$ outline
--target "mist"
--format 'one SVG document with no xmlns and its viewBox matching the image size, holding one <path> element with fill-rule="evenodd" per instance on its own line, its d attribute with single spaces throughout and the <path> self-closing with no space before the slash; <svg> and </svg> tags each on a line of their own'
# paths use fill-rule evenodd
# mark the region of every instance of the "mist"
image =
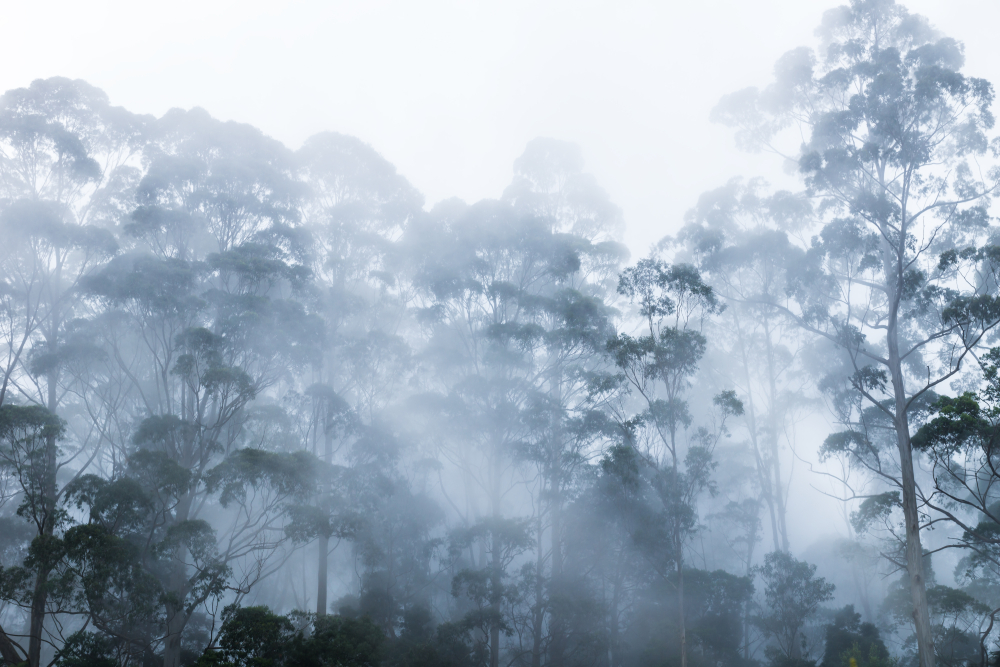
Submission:
<svg viewBox="0 0 1000 667">
<path fill-rule="evenodd" d="M 1000 438 L 1000 240 L 994 201 L 1000 182 L 992 81 L 1000 79 L 989 45 L 1000 9 L 959 2 L 857 0 L 847 5 L 774 1 L 752 5 L 453 4 L 100 6 L 5 7 L 0 132 L 0 663 L 32 667 L 569 666 L 984 667 L 1000 661 L 1000 510 L 995 446 Z"/>
</svg>

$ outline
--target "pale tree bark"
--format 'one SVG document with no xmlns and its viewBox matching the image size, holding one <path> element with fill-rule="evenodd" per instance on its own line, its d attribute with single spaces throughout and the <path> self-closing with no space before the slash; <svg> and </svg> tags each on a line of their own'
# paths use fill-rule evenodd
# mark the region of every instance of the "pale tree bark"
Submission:
<svg viewBox="0 0 1000 667">
<path fill-rule="evenodd" d="M 887 335 L 888 358 L 893 389 L 897 446 L 900 458 L 902 498 L 905 528 L 907 572 L 913 607 L 913 617 L 919 653 L 920 667 L 935 667 L 933 636 L 929 615 L 920 531 L 920 524 L 907 411 L 907 399 L 900 358 L 898 338 L 898 298 L 894 298 L 895 307 L 890 310 Z M 897 292 L 902 286 L 902 271 L 900 266 Z"/>
<path fill-rule="evenodd" d="M 782 489 L 783 488 L 777 436 L 777 390 L 775 360 L 770 327 L 765 327 L 766 354 L 768 377 L 769 404 L 766 419 L 772 432 L 767 434 L 767 443 L 770 459 L 760 436 L 760 428 L 753 386 L 748 337 L 738 316 L 733 315 L 735 325 L 746 392 L 744 402 L 749 433 L 760 490 L 768 509 L 774 551 L 790 551 L 790 546 L 787 532 L 786 511 Z"/>
<path fill-rule="evenodd" d="M 790 548 L 787 526 L 787 515 L 781 470 L 779 439 L 780 421 L 778 412 L 780 401 L 777 384 L 777 377 L 778 372 L 773 341 L 769 324 L 765 317 L 764 332 L 768 377 L 769 408 L 768 421 L 768 438 L 771 450 L 771 466 L 773 477 L 773 486 L 774 502 L 776 507 L 777 531 L 781 538 L 781 550 L 788 552 Z"/>
</svg>

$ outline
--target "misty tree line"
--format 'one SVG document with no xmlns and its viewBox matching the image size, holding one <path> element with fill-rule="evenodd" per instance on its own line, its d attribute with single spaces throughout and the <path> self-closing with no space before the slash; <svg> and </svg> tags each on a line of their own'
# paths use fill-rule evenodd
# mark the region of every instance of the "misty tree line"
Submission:
<svg viewBox="0 0 1000 667">
<path fill-rule="evenodd" d="M 772 85 L 727 95 L 713 113 L 747 150 L 773 152 L 800 176 L 801 192 L 775 191 L 760 179 L 734 180 L 698 198 L 679 230 L 633 262 L 621 241 L 625 220 L 570 144 L 541 138 L 529 143 L 500 199 L 467 204 L 454 198 L 431 206 L 384 158 L 356 138 L 323 132 L 294 152 L 251 126 L 215 120 L 198 108 L 149 118 L 110 105 L 106 94 L 82 81 L 44 79 L 0 97 L 0 351 L 0 659 L 29 667 L 367 665 L 602 665 L 934 666 L 994 664 L 1000 627 L 1000 471 L 1000 348 L 996 348 L 1000 251 L 990 205 L 999 181 L 990 83 L 961 74 L 962 46 L 888 0 L 857 0 L 825 14 L 817 49 L 797 49 L 778 60 Z M 820 446 L 812 481 L 843 501 L 845 540 L 821 542 L 809 565 L 788 526 L 789 509 L 807 502 L 791 486 Z"/>
</svg>

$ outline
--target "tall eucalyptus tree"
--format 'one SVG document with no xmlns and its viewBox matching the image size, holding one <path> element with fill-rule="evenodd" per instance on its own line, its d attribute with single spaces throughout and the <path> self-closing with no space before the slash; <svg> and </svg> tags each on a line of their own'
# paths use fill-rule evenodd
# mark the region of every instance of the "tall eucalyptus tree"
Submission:
<svg viewBox="0 0 1000 667">
<path fill-rule="evenodd" d="M 572 371 L 602 337 L 604 306 L 580 273 L 583 262 L 606 262 L 586 239 L 558 232 L 559 220 L 543 217 L 504 202 L 486 201 L 470 206 L 454 201 L 441 204 L 423 221 L 411 226 L 408 240 L 425 306 L 418 314 L 430 336 L 422 356 L 433 369 L 438 392 L 437 408 L 450 425 L 448 437 L 440 439 L 440 455 L 465 484 L 464 495 L 448 500 L 464 525 L 461 540 L 467 570 L 458 577 L 470 581 L 483 575 L 489 622 L 483 632 L 491 666 L 500 663 L 501 632 L 513 632 L 511 616 L 503 608 L 513 606 L 514 589 L 506 569 L 514 556 L 542 538 L 540 529 L 532 541 L 528 529 L 506 509 L 519 506 L 526 465 L 537 466 L 545 493 L 539 497 L 538 517 L 565 493 L 571 472 L 588 437 L 584 430 L 573 431 L 574 403 L 582 386 Z M 539 660 L 543 601 L 535 589 L 536 603 L 528 634 L 535 638 L 532 657 Z M 557 559 L 560 536 L 558 526 L 549 535 Z"/>
<path fill-rule="evenodd" d="M 535 383 L 541 399 L 535 406 L 538 431 L 521 454 L 536 467 L 539 475 L 532 491 L 534 495 L 535 570 L 531 630 L 531 664 L 537 667 L 544 658 L 549 665 L 563 665 L 568 642 L 564 617 L 571 612 L 572 589 L 580 583 L 567 581 L 564 570 L 566 532 L 562 515 L 578 489 L 577 478 L 600 447 L 602 419 L 596 419 L 588 400 L 589 376 L 607 364 L 602 353 L 606 339 L 613 335 L 611 306 L 617 274 L 629 253 L 620 241 L 623 224 L 621 211 L 584 168 L 580 147 L 567 142 L 541 138 L 531 141 L 514 164 L 514 179 L 502 197 L 522 215 L 537 217 L 549 225 L 552 233 L 570 243 L 579 264 L 556 283 L 538 292 L 536 321 L 543 331 L 543 344 L 535 361 L 539 371 Z"/>
<path fill-rule="evenodd" d="M 322 327 L 296 296 L 311 277 L 296 226 L 301 185 L 295 180 L 292 153 L 250 126 L 219 122 L 197 109 L 189 112 L 171 111 L 159 121 L 156 135 L 144 152 L 149 168 L 137 188 L 138 205 L 124 231 L 132 248 L 87 282 L 89 293 L 103 307 L 103 344 L 131 381 L 130 404 L 121 419 L 128 420 L 124 476 L 135 476 L 145 470 L 139 461 L 155 460 L 184 477 L 159 498 L 142 528 L 150 533 L 145 547 L 159 556 L 147 560 L 162 588 L 164 664 L 179 665 L 186 625 L 198 608 L 232 584 L 238 593 L 265 574 L 267 559 L 282 539 L 281 512 L 292 488 L 271 478 L 280 471 L 268 449 L 274 444 L 249 437 L 254 430 L 244 428 L 251 405 L 294 368 L 317 360 Z M 218 532 L 205 519 L 219 513 L 227 519 Z M 217 497 L 222 510 L 215 509 L 208 499 Z"/>
<path fill-rule="evenodd" d="M 822 44 L 817 52 L 801 47 L 778 60 L 775 83 L 762 91 L 749 89 L 724 98 L 714 117 L 739 128 L 737 139 L 751 149 L 767 148 L 783 154 L 797 165 L 809 193 L 819 200 L 822 227 L 802 262 L 789 299 L 768 302 L 811 332 L 834 343 L 849 356 L 853 372 L 850 387 L 889 419 L 895 433 L 896 456 L 881 471 L 900 492 L 905 522 L 905 550 L 921 667 L 933 667 L 935 659 L 923 568 L 920 510 L 910 438 L 910 410 L 930 391 L 958 373 L 963 361 L 1000 318 L 993 281 L 980 279 L 980 267 L 991 264 L 988 206 L 1000 176 L 981 162 L 990 152 L 992 87 L 986 81 L 962 75 L 962 45 L 935 32 L 924 19 L 889 0 L 855 0 L 849 5 L 827 12 L 819 32 Z M 794 128 L 807 140 L 796 150 L 782 151 L 782 129 Z M 871 447 L 864 433 L 855 428 L 838 442 L 861 451 Z"/>
<path fill-rule="evenodd" d="M 325 334 L 321 360 L 312 370 L 312 382 L 306 393 L 311 397 L 314 421 L 309 428 L 314 438 L 321 439 L 323 460 L 337 471 L 321 491 L 313 508 L 326 516 L 314 533 L 318 546 L 317 613 L 326 614 L 330 540 L 353 532 L 352 510 L 343 502 L 346 480 L 352 474 L 343 467 L 359 461 L 351 458 L 351 443 L 376 441 L 384 430 L 393 428 L 385 409 L 399 399 L 399 391 L 413 369 L 408 308 L 412 290 L 403 269 L 398 241 L 411 220 L 422 214 L 423 198 L 387 159 L 359 139 L 331 132 L 311 136 L 296 153 L 296 165 L 308 191 L 302 203 L 304 223 L 313 241 L 311 262 L 315 277 L 312 301 L 325 320 Z M 379 460 L 391 469 L 397 461 Z"/>
<path fill-rule="evenodd" d="M 110 229 L 121 221 L 140 172 L 138 162 L 149 120 L 110 105 L 106 94 L 83 81 L 55 78 L 35 81 L 27 88 L 10 90 L 0 100 L 0 219 L 7 241 L 0 256 L 4 283 L 0 324 L 4 348 L 0 405 L 9 400 L 13 388 L 19 400 L 45 406 L 51 412 L 58 413 L 70 380 L 61 372 L 67 360 L 67 327 L 81 313 L 79 282 L 117 250 Z M 60 456 L 54 434 L 49 436 L 46 447 L 47 473 L 42 502 L 35 513 L 39 539 L 53 541 L 60 527 L 58 471 L 69 462 Z M 30 608 L 28 660 L 33 667 L 39 664 L 44 639 L 49 574 L 57 559 L 42 559 L 36 569 Z M 78 447 L 95 445 L 84 433 L 74 445 Z M 85 466 L 88 456 L 75 463 Z"/>
<path fill-rule="evenodd" d="M 726 379 L 738 388 L 745 404 L 747 432 L 756 470 L 756 483 L 769 512 L 774 552 L 790 550 L 786 513 L 791 472 L 783 466 L 790 463 L 782 453 L 782 442 L 794 449 L 792 438 L 796 410 L 802 408 L 807 394 L 800 356 L 805 343 L 795 325 L 769 303 L 782 300 L 789 284 L 788 265 L 801 260 L 793 236 L 808 226 L 812 213 L 808 199 L 788 193 L 767 193 L 764 184 L 756 180 L 745 184 L 736 179 L 722 187 L 702 195 L 676 239 L 666 238 L 661 244 L 681 243 L 681 251 L 697 263 L 704 276 L 728 307 L 717 321 L 715 344 L 725 348 L 726 358 L 733 361 L 740 372 Z M 725 368 L 734 368 L 727 362 L 721 362 Z"/>
<path fill-rule="evenodd" d="M 643 498 L 631 504 L 642 518 L 633 536 L 649 554 L 651 565 L 664 578 L 673 578 L 678 600 L 679 657 L 682 667 L 688 664 L 684 577 L 685 547 L 697 528 L 697 497 L 712 486 L 713 449 L 724 432 L 727 417 L 743 414 L 743 407 L 733 391 L 722 392 L 714 401 L 722 416 L 711 432 L 703 426 L 687 437 L 694 420 L 686 397 L 693 377 L 704 354 L 708 340 L 702 332 L 706 319 L 722 309 L 715 293 L 691 265 L 669 265 L 655 258 L 646 258 L 622 272 L 618 292 L 637 305 L 644 333 L 635 337 L 622 332 L 607 342 L 607 350 L 618 372 L 603 382 L 603 403 L 619 426 L 625 444 L 612 448 L 603 465 L 622 478 L 622 487 Z M 634 490 L 643 478 L 650 492 Z M 639 413 L 633 413 L 631 401 L 638 403 Z"/>
</svg>

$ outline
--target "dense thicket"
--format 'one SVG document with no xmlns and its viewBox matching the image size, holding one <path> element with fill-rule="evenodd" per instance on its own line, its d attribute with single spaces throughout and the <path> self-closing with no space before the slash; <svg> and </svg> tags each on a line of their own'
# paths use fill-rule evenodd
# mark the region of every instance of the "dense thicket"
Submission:
<svg viewBox="0 0 1000 667">
<path fill-rule="evenodd" d="M 536 138 L 513 165 L 513 180 L 496 201 L 425 203 L 419 192 L 371 147 L 353 137 L 323 132 L 294 152 L 251 126 L 215 120 L 203 110 L 171 110 L 160 119 L 132 114 L 83 81 L 44 79 L 0 97 L 0 663 L 33 667 L 328 666 L 781 666 L 986 665 L 1000 636 L 999 348 L 994 349 L 1000 248 L 990 206 L 998 181 L 990 83 L 961 75 L 962 47 L 889 0 L 856 0 L 825 15 L 819 50 L 798 49 L 778 61 L 775 84 L 726 97 L 715 112 L 749 148 L 777 151 L 804 177 L 801 193 L 774 192 L 760 179 L 733 181 L 699 198 L 678 232 L 630 265 L 621 212 L 588 173 L 574 144 Z M 809 499 L 791 477 L 804 459 L 844 504 L 837 535 L 812 546 L 798 542 L 791 522 Z"/>
</svg>

